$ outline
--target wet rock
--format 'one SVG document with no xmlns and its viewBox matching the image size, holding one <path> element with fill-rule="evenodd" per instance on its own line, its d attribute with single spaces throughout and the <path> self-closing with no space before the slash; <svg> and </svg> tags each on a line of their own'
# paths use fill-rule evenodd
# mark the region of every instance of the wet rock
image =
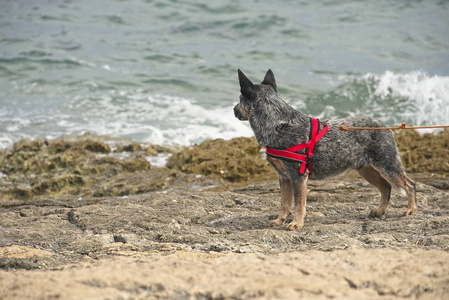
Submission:
<svg viewBox="0 0 449 300">
<path fill-rule="evenodd" d="M 142 151 L 142 148 L 140 144 L 138 143 L 131 143 L 126 145 L 120 146 L 114 151 L 117 152 L 133 152 Z"/>
</svg>

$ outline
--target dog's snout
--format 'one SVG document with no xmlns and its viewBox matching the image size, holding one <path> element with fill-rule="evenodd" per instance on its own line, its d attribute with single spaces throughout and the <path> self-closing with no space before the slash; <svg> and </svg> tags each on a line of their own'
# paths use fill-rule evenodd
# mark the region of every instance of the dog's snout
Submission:
<svg viewBox="0 0 449 300">
<path fill-rule="evenodd" d="M 240 104 L 242 103 L 238 103 L 234 108 L 234 113 L 235 117 L 241 121 L 247 121 L 248 119 L 248 112 L 244 110 L 242 105 Z"/>
<path fill-rule="evenodd" d="M 235 117 L 239 119 L 240 120 L 241 120 L 241 116 L 239 108 L 239 104 L 237 104 L 234 108 L 234 113 Z"/>
</svg>

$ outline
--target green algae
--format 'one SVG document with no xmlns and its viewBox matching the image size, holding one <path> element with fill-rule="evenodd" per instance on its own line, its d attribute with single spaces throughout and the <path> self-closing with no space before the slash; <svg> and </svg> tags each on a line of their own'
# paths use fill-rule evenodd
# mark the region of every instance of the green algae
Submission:
<svg viewBox="0 0 449 300">
<path fill-rule="evenodd" d="M 428 172 L 440 174 L 445 176 L 449 175 L 449 129 L 434 134 L 430 133 L 420 135 L 417 131 L 404 131 L 395 133 L 395 138 L 397 142 L 403 164 L 407 172 L 415 173 L 420 172 Z"/>
<path fill-rule="evenodd" d="M 276 178 L 273 169 L 260 154 L 260 147 L 253 138 L 236 138 L 228 141 L 222 140 L 209 140 L 197 145 L 181 149 L 170 158 L 167 163 L 167 167 L 178 169 L 184 172 L 197 174 L 218 176 L 229 182 L 259 181 L 265 179 Z M 441 132 L 433 134 L 420 134 L 415 131 L 404 131 L 395 133 L 395 138 L 397 142 L 403 164 L 407 172 L 427 172 L 436 173 L 446 176 L 449 174 L 449 130 L 445 130 Z"/>
<path fill-rule="evenodd" d="M 122 196 L 166 189 L 186 189 L 193 187 L 200 189 L 213 186 L 217 189 L 227 189 L 231 186 L 276 180 L 277 177 L 274 170 L 263 157 L 262 150 L 253 138 L 236 138 L 229 140 L 208 140 L 200 144 L 189 147 L 182 147 L 175 150 L 157 145 L 144 144 L 131 141 L 110 140 L 110 138 L 87 134 L 80 137 L 68 136 L 53 140 L 37 139 L 33 140 L 25 139 L 15 143 L 13 147 L 0 152 L 0 198 L 4 200 L 84 196 Z M 435 134 L 419 134 L 414 131 L 395 132 L 395 137 L 405 169 L 410 173 L 437 173 L 440 181 L 449 175 L 449 129 Z M 146 157 L 170 152 L 174 154 L 168 159 L 166 167 L 152 167 Z"/>
<path fill-rule="evenodd" d="M 143 152 L 145 155 L 150 156 L 155 156 L 161 153 L 170 153 L 173 151 L 170 148 L 158 145 L 154 145 L 142 144 L 135 142 L 131 142 L 131 143 L 119 146 L 119 147 L 113 151 L 117 153 L 128 152 Z"/>
<path fill-rule="evenodd" d="M 145 159 L 146 154 L 140 152 L 123 159 L 111 156 L 111 148 L 105 141 L 95 140 L 90 136 L 84 136 L 77 139 L 72 138 L 68 139 L 46 140 L 39 139 L 33 140 L 24 139 L 18 142 L 10 149 L 5 150 L 0 153 L 0 172 L 7 175 L 0 184 L 0 197 L 4 199 L 26 199 L 44 197 L 53 197 L 61 195 L 82 195 L 91 194 L 94 189 L 103 182 L 107 182 L 117 176 L 123 176 L 137 172 L 148 171 L 151 167 L 150 163 Z"/>
<path fill-rule="evenodd" d="M 259 153 L 261 149 L 254 138 L 235 138 L 227 141 L 220 139 L 212 140 L 208 140 L 198 145 L 183 148 L 176 152 L 167 160 L 167 168 L 177 169 L 183 172 L 219 177 L 226 181 L 233 182 L 258 181 L 275 177 L 274 169 L 268 163 Z"/>
</svg>

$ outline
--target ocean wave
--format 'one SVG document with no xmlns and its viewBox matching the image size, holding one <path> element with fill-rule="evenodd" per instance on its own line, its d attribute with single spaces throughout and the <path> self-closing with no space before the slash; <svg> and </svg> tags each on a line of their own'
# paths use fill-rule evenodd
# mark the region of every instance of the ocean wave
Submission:
<svg viewBox="0 0 449 300">
<path fill-rule="evenodd" d="M 341 118 L 356 115 L 369 115 L 379 119 L 390 125 L 396 125 L 403 122 L 413 126 L 432 125 L 443 125 L 449 123 L 449 76 L 430 75 L 423 71 L 415 71 L 407 73 L 396 73 L 387 71 L 382 74 L 367 74 L 360 76 L 341 76 L 339 80 L 341 84 L 329 92 L 310 96 L 305 101 L 305 111 L 321 118 Z"/>
<path fill-rule="evenodd" d="M 6 148 L 19 139 L 26 137 L 34 138 L 38 137 L 51 138 L 66 134 L 81 134 L 88 132 L 96 134 L 130 138 L 144 142 L 163 145 L 191 145 L 209 139 L 221 138 L 226 139 L 241 136 L 251 136 L 252 132 L 248 124 L 235 119 L 233 112 L 233 107 L 219 107 L 210 109 L 202 107 L 193 100 L 184 98 L 157 94 L 150 94 L 139 89 L 111 91 L 106 94 L 77 95 L 63 107 L 56 109 L 45 115 L 23 115 L 21 120 L 11 112 L 3 111 L 0 126 L 5 129 L 0 134 L 0 148 Z"/>
<path fill-rule="evenodd" d="M 238 121 L 234 116 L 232 106 L 206 107 L 192 99 L 153 93 L 147 90 L 136 88 L 131 85 L 120 85 L 122 89 L 100 88 L 84 88 L 75 95 L 63 101 L 47 103 L 44 110 L 40 105 L 29 105 L 27 110 L 6 106 L 0 109 L 0 148 L 4 148 L 21 138 L 30 137 L 52 138 L 65 134 L 81 134 L 88 132 L 104 135 L 130 138 L 144 142 L 165 145 L 191 145 L 209 139 L 221 138 L 226 139 L 241 136 L 252 136 L 253 134 L 247 122 Z M 449 123 L 449 77 L 433 75 L 420 71 L 405 73 L 396 73 L 387 71 L 382 74 L 368 74 L 356 76 L 344 76 L 339 79 L 341 84 L 329 92 L 314 95 L 292 105 L 306 113 L 324 119 L 333 119 L 361 114 L 375 117 L 390 125 L 396 125 L 405 122 L 409 125 L 444 125 Z M 80 82 L 84 86 L 91 82 Z M 42 81 L 37 86 L 42 86 Z"/>
<path fill-rule="evenodd" d="M 234 118 L 232 107 L 220 107 L 213 109 L 208 109 L 201 106 L 189 99 L 164 95 L 150 95 L 137 91 L 119 91 L 107 96 L 93 99 L 85 99 L 81 102 L 75 101 L 74 105 L 79 105 L 80 110 L 90 107 L 88 111 L 84 111 L 85 130 L 101 134 L 116 135 L 133 138 L 146 142 L 165 145 L 188 145 L 201 142 L 206 139 L 217 138 L 227 139 L 238 136 L 250 136 L 252 133 L 248 126 Z"/>
<path fill-rule="evenodd" d="M 412 120 L 414 125 L 439 125 L 449 123 L 449 77 L 435 75 L 431 76 L 422 71 L 416 71 L 404 74 L 388 71 L 380 75 L 370 74 L 364 75 L 362 80 L 373 81 L 373 97 L 377 96 L 382 99 L 395 98 L 403 98 L 407 100 L 405 104 L 408 108 L 402 114 L 404 118 Z"/>
<path fill-rule="evenodd" d="M 30 56 L 12 57 L 6 58 L 4 57 L 0 58 L 0 63 L 5 65 L 12 64 L 35 63 L 40 63 L 46 65 L 67 65 L 80 66 L 84 64 L 86 64 L 82 61 L 77 60 L 74 58 L 59 58 L 61 59 L 53 58 L 47 58 L 47 56 L 39 56 L 33 55 L 35 56 Z"/>
</svg>

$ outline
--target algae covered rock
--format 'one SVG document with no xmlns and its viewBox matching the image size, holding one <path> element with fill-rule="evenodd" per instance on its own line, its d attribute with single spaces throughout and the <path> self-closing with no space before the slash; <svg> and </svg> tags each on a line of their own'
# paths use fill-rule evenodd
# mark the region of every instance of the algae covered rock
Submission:
<svg viewBox="0 0 449 300">
<path fill-rule="evenodd" d="M 68 198 L 90 196 L 98 197 L 105 196 L 122 196 L 166 189 L 174 189 L 185 188 L 202 189 L 217 185 L 216 180 L 184 173 L 178 170 L 171 170 L 165 167 L 152 167 L 149 161 L 149 157 L 173 152 L 169 147 L 160 146 L 87 134 L 82 136 L 64 136 L 55 140 L 29 139 L 19 141 L 11 148 L 0 151 L 0 200 L 24 200 L 44 198 Z"/>
<path fill-rule="evenodd" d="M 190 147 L 186 147 L 175 153 L 167 160 L 167 167 L 180 170 L 187 173 L 218 176 L 230 182 L 239 182 L 253 180 L 275 178 L 274 170 L 260 154 L 260 147 L 257 143 L 254 138 L 242 138 L 227 140 L 220 139 L 212 140 L 208 140 L 200 144 Z"/>
<path fill-rule="evenodd" d="M 145 158 L 144 154 L 139 153 L 123 158 L 113 157 L 110 146 L 105 142 L 90 135 L 77 138 L 62 138 L 54 140 L 22 140 L 16 143 L 12 148 L 0 152 L 0 171 L 3 177 L 0 183 L 0 198 L 5 199 L 28 199 L 38 197 L 52 197 L 60 195 L 80 195 L 89 194 L 92 188 L 117 176 L 124 176 L 130 173 L 146 171 L 150 170 L 150 164 Z"/>
<path fill-rule="evenodd" d="M 167 161 L 167 167 L 151 167 L 148 156 L 174 151 L 165 147 L 128 141 L 115 144 L 108 139 L 89 134 L 79 137 L 68 136 L 53 140 L 37 139 L 33 140 L 25 139 L 15 143 L 13 147 L 0 152 L 0 200 L 46 198 L 72 196 L 109 196 L 142 193 L 156 190 L 191 187 L 199 189 L 244 183 L 245 184 L 269 180 L 276 180 L 277 177 L 273 169 L 264 158 L 260 147 L 253 138 L 236 138 L 229 140 L 208 140 L 198 145 L 178 149 Z M 395 137 L 406 172 L 430 172 L 438 174 L 442 186 L 447 186 L 447 177 L 449 173 L 449 129 L 435 134 L 420 134 L 414 131 L 396 132 Z"/>
<path fill-rule="evenodd" d="M 402 161 L 407 172 L 431 172 L 445 175 L 449 175 L 449 129 L 434 134 L 430 133 L 424 134 L 420 134 L 416 131 L 403 131 L 395 133 L 395 137 L 401 157 Z"/>
<path fill-rule="evenodd" d="M 118 146 L 118 147 L 113 151 L 117 153 L 128 152 L 141 152 L 148 156 L 155 156 L 161 153 L 170 153 L 173 151 L 170 148 L 158 145 L 143 145 L 136 142 L 134 142 L 127 144 Z"/>
</svg>

